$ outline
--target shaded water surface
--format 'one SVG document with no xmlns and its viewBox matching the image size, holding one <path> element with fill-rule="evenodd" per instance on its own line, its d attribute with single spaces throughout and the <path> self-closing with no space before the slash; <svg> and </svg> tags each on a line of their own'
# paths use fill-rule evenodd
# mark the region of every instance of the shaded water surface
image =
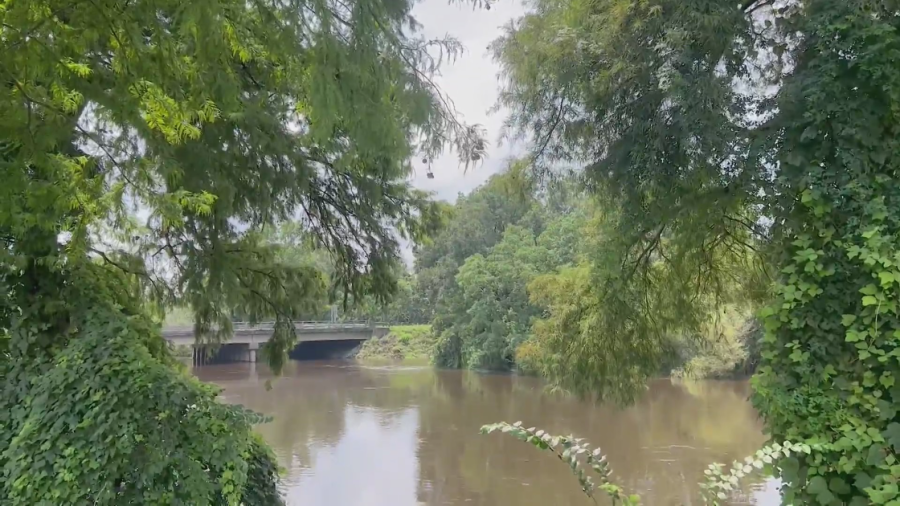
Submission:
<svg viewBox="0 0 900 506">
<path fill-rule="evenodd" d="M 606 452 L 619 482 L 652 506 L 703 504 L 695 491 L 709 462 L 730 462 L 756 451 L 764 442 L 760 424 L 748 400 L 749 388 L 747 382 L 701 382 L 686 384 L 657 381 L 637 404 L 624 410 L 544 393 L 540 380 L 509 375 L 484 375 L 463 371 L 436 371 L 426 367 L 366 367 L 347 362 L 292 362 L 267 392 L 264 382 L 272 377 L 262 365 L 236 364 L 196 368 L 196 376 L 224 387 L 223 398 L 273 416 L 275 420 L 259 427 L 286 469 L 285 494 L 291 506 L 408 506 L 415 505 L 516 506 L 589 505 L 567 467 L 550 455 L 503 435 L 480 436 L 478 429 L 485 423 L 520 420 L 555 433 L 583 437 Z M 778 501 L 771 484 L 749 482 L 735 504 L 775 505 Z"/>
</svg>

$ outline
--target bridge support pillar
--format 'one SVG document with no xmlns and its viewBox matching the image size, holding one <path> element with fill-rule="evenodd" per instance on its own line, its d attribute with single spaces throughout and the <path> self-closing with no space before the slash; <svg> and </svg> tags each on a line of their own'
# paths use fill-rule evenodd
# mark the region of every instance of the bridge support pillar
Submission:
<svg viewBox="0 0 900 506">
<path fill-rule="evenodd" d="M 202 347 L 194 345 L 192 345 L 192 366 L 200 366 L 205 365 L 209 358 Z"/>
<path fill-rule="evenodd" d="M 256 363 L 258 359 L 258 353 L 259 343 L 253 342 L 249 344 L 249 349 L 247 355 L 247 361 L 251 363 Z"/>
</svg>

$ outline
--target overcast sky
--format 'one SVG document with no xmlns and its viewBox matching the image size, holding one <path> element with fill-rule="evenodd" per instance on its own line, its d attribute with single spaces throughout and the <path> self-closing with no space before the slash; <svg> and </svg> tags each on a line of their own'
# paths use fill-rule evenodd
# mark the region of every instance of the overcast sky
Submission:
<svg viewBox="0 0 900 506">
<path fill-rule="evenodd" d="M 417 161 L 413 182 L 415 186 L 435 193 L 436 198 L 453 202 L 460 192 L 467 193 L 482 183 L 491 175 L 504 168 L 507 160 L 523 148 L 508 143 L 498 146 L 498 137 L 505 114 L 501 111 L 489 115 L 488 110 L 494 105 L 498 92 L 498 67 L 490 57 L 487 46 L 501 34 L 501 27 L 524 13 L 524 8 L 520 0 L 497 0 L 490 10 L 474 9 L 465 0 L 451 4 L 446 0 L 421 0 L 412 13 L 423 26 L 423 35 L 427 38 L 439 38 L 449 35 L 459 40 L 467 51 L 453 63 L 445 65 L 435 82 L 452 100 L 466 124 L 478 123 L 485 126 L 490 143 L 487 160 L 465 173 L 455 153 L 447 153 L 432 164 L 434 179 L 427 179 L 425 166 Z"/>
<path fill-rule="evenodd" d="M 446 153 L 432 163 L 433 180 L 426 177 L 426 166 L 419 160 L 414 161 L 415 173 L 412 179 L 414 186 L 434 193 L 436 199 L 454 202 L 460 193 L 468 193 L 505 167 L 508 160 L 524 148 L 511 143 L 498 144 L 498 138 L 505 115 L 503 111 L 488 114 L 497 99 L 499 86 L 498 77 L 499 68 L 489 56 L 488 45 L 501 34 L 501 28 L 511 20 L 523 14 L 525 9 L 520 0 L 498 0 L 489 10 L 473 8 L 464 1 L 450 4 L 448 0 L 421 0 L 412 13 L 423 26 L 423 36 L 427 38 L 440 38 L 449 35 L 460 41 L 466 52 L 451 64 L 446 64 L 435 82 L 452 101 L 465 123 L 482 125 L 486 130 L 489 143 L 486 159 L 479 165 L 466 171 L 459 163 L 456 153 Z M 402 256 L 408 266 L 413 267 L 413 257 L 410 243 L 401 239 Z"/>
</svg>

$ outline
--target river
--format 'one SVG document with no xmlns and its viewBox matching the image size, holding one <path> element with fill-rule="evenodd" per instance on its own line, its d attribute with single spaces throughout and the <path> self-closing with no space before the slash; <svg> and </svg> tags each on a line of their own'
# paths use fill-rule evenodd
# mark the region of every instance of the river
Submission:
<svg viewBox="0 0 900 506">
<path fill-rule="evenodd" d="M 287 474 L 284 478 L 285 495 L 290 506 L 545 506 L 590 505 L 568 468 L 551 455 L 502 434 L 479 435 L 480 426 L 487 423 L 519 420 L 557 434 L 575 434 L 604 449 L 619 483 L 642 497 L 643 504 L 657 506 L 702 504 L 696 486 L 709 462 L 729 462 L 752 453 L 765 442 L 759 420 L 747 399 L 750 386 L 745 382 L 711 382 L 674 383 L 667 380 L 655 381 L 638 404 L 622 409 L 549 394 L 537 378 L 402 366 L 372 367 L 346 362 L 289 362 L 283 376 L 274 380 L 262 364 L 235 364 L 195 368 L 197 377 L 224 387 L 222 398 L 275 417 L 258 428 L 274 449 Z M 733 504 L 777 505 L 779 500 L 772 482 L 749 482 Z"/>
</svg>

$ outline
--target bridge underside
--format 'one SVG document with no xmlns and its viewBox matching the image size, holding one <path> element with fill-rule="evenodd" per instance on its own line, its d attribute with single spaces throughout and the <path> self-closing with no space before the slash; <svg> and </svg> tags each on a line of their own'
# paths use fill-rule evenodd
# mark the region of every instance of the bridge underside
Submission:
<svg viewBox="0 0 900 506">
<path fill-rule="evenodd" d="M 347 358 L 352 351 L 365 341 L 357 339 L 355 340 L 304 341 L 297 344 L 289 354 L 290 359 L 295 360 L 330 360 Z"/>
<path fill-rule="evenodd" d="M 192 365 L 196 366 L 246 362 L 256 362 L 259 354 L 260 350 L 251 348 L 249 344 L 239 343 L 228 343 L 220 346 L 216 349 L 205 346 L 193 346 L 192 359 Z"/>
<path fill-rule="evenodd" d="M 253 349 L 249 343 L 226 343 L 214 350 L 210 347 L 198 346 L 193 346 L 192 365 L 196 366 L 263 361 L 262 355 L 265 344 L 260 345 L 258 349 Z M 331 339 L 327 340 L 302 340 L 289 353 L 289 359 L 294 360 L 322 360 L 346 358 L 353 350 L 365 341 L 365 339 L 350 339 L 338 340 Z"/>
</svg>

